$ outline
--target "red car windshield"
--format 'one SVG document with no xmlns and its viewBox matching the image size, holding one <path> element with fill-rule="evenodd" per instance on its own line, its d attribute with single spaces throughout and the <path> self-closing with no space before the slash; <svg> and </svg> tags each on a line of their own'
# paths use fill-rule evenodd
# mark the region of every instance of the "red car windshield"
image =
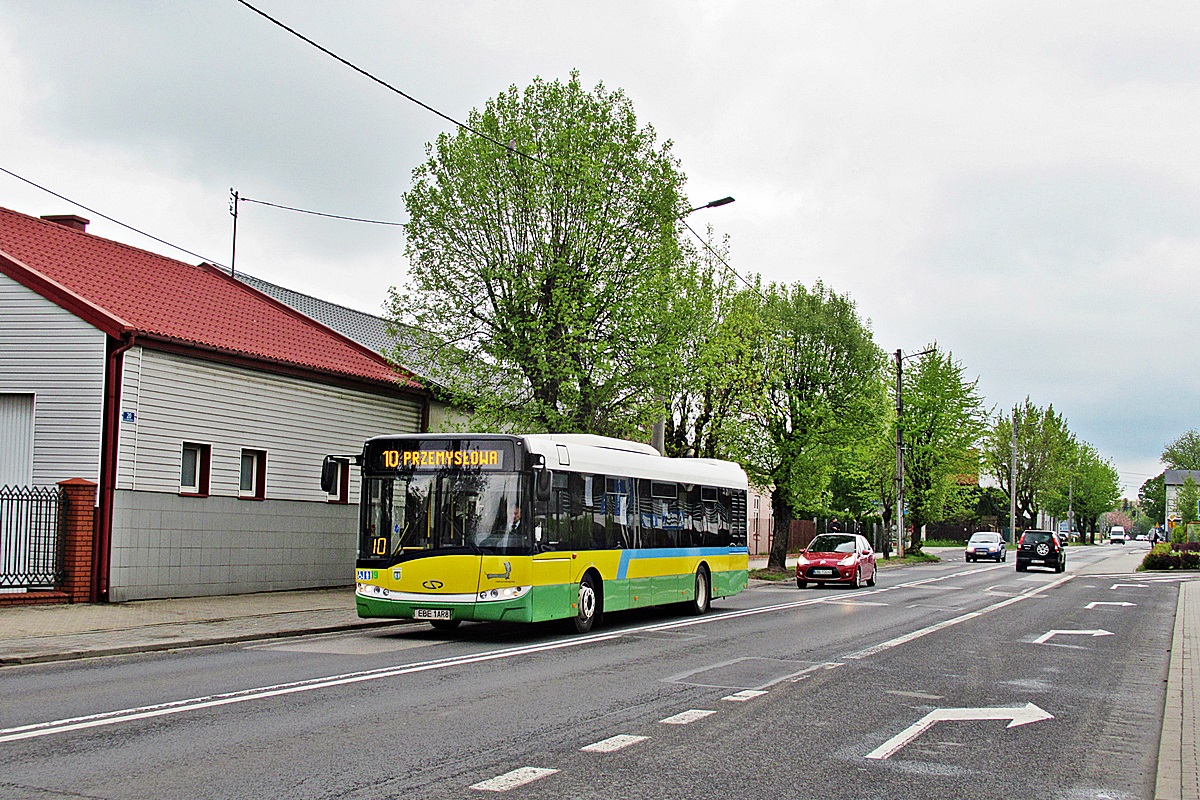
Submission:
<svg viewBox="0 0 1200 800">
<path fill-rule="evenodd" d="M 854 535 L 824 534 L 816 537 L 808 547 L 807 552 L 812 553 L 854 553 L 856 548 Z"/>
</svg>

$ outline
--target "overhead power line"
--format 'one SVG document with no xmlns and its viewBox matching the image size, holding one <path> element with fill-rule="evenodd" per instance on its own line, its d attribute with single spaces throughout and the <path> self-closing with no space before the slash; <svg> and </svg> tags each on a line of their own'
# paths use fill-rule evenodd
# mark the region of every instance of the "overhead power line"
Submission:
<svg viewBox="0 0 1200 800">
<path fill-rule="evenodd" d="M 3 172 L 36 188 L 99 217 L 141 235 L 167 246 L 219 267 L 229 268 L 215 260 L 194 252 L 146 232 L 56 192 L 29 179 L 15 173 L 1 166 L 0 172 Z"/>
<path fill-rule="evenodd" d="M 366 78 L 460 128 L 470 132 L 516 155 L 549 169 L 551 165 L 546 161 L 519 149 L 511 142 L 505 143 L 485 132 L 455 118 L 420 100 L 315 41 L 278 19 L 261 10 L 246 0 L 236 0 L 243 6 L 280 28 Z M 681 221 L 703 246 L 711 252 L 725 268 L 750 288 L 754 288 L 752 284 L 738 272 L 681 217 Z M 277 206 L 288 210 L 362 222 L 377 222 L 316 212 L 284 206 Z M 378 222 L 376 224 L 401 224 Z M 243 199 L 248 202 L 262 202 Z M 275 205 L 268 203 L 261 203 L 265 205 Z"/>
<path fill-rule="evenodd" d="M 403 226 L 401 222 L 370 219 L 326 213 L 317 211 L 298 208 L 244 197 L 238 197 L 239 202 L 252 203 L 301 213 L 335 219 L 390 226 Z"/>
<path fill-rule="evenodd" d="M 325 47 L 274 17 L 261 10 L 245 0 L 236 0 L 241 4 L 253 12 L 370 80 L 382 86 L 456 126 L 469 131 L 512 153 L 546 167 L 551 166 L 548 162 L 518 149 L 511 143 L 505 143 L 486 133 L 468 124 L 456 119 L 400 89 Z"/>
</svg>

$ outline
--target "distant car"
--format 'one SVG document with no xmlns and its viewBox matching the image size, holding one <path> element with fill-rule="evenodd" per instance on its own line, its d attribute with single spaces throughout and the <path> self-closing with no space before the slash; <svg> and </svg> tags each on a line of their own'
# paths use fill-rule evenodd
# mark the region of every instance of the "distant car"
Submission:
<svg viewBox="0 0 1200 800">
<path fill-rule="evenodd" d="M 1148 541 L 1148 536 L 1145 534 L 1140 534 L 1135 537 L 1135 541 Z"/>
<path fill-rule="evenodd" d="M 1006 561 L 1007 553 L 1007 547 L 1000 534 L 993 532 L 975 532 L 966 543 L 965 552 L 965 561 L 970 562 L 977 561 L 982 558 L 994 559 L 998 562 Z"/>
<path fill-rule="evenodd" d="M 1115 543 L 1125 544 L 1129 541 L 1128 536 L 1123 526 L 1115 525 L 1110 528 L 1109 538 L 1110 544 L 1117 544 Z"/>
<path fill-rule="evenodd" d="M 798 588 L 806 589 L 809 583 L 844 583 L 853 588 L 859 588 L 864 584 L 873 587 L 876 583 L 876 556 L 868 540 L 861 535 L 844 533 L 828 533 L 817 536 L 800 556 L 796 565 L 796 579 Z"/>
<path fill-rule="evenodd" d="M 1056 572 L 1065 572 L 1067 558 L 1066 549 L 1058 534 L 1044 530 L 1026 530 L 1020 537 L 1016 554 L 1016 568 L 1018 572 L 1026 571 L 1032 566 L 1052 568 Z"/>
</svg>

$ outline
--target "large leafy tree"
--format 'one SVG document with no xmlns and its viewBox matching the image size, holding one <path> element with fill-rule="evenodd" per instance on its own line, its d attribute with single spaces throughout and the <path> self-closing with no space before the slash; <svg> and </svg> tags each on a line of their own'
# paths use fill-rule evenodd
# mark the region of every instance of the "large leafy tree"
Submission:
<svg viewBox="0 0 1200 800">
<path fill-rule="evenodd" d="M 1165 475 L 1161 474 L 1145 481 L 1139 489 L 1138 498 L 1139 506 L 1143 513 L 1152 520 L 1154 524 L 1159 525 L 1165 524 L 1166 506 Z"/>
<path fill-rule="evenodd" d="M 744 436 L 745 420 L 754 410 L 762 396 L 764 374 L 760 357 L 760 346 L 764 336 L 760 287 L 740 285 L 717 260 L 715 251 L 706 250 L 693 285 L 696 297 L 686 303 L 693 312 L 693 325 L 680 355 L 680 371 L 669 396 L 664 438 L 666 454 L 672 456 L 693 455 L 710 458 L 729 458 L 735 442 Z"/>
<path fill-rule="evenodd" d="M 792 519 L 828 509 L 831 474 L 842 453 L 862 432 L 877 429 L 882 408 L 878 401 L 885 359 L 848 295 L 839 295 L 818 281 L 811 290 L 799 284 L 791 286 L 772 284 L 763 290 L 761 313 L 764 325 L 760 356 L 764 377 L 763 401 L 753 410 L 746 434 L 740 442 L 740 459 L 756 484 L 774 486 L 772 497 L 775 532 L 769 564 L 783 570 Z"/>
<path fill-rule="evenodd" d="M 1069 510 L 1075 517 L 1070 521 L 1071 529 L 1087 534 L 1093 544 L 1101 516 L 1113 509 L 1120 496 L 1120 481 L 1118 473 L 1111 463 L 1101 458 L 1097 450 L 1090 444 L 1071 438 L 1062 451 L 1061 468 L 1053 472 L 1040 496 L 1043 509 L 1057 516 L 1066 517 Z"/>
<path fill-rule="evenodd" d="M 919 548 L 921 527 L 925 524 L 961 514 L 968 500 L 961 490 L 964 484 L 963 477 L 974 479 L 978 476 L 978 444 L 985 428 L 986 415 L 977 387 L 977 380 L 966 380 L 964 366 L 934 344 L 906 374 L 903 382 L 904 404 L 902 421 L 905 445 L 905 499 L 913 529 L 912 548 Z"/>
<path fill-rule="evenodd" d="M 1193 429 L 1188 431 L 1167 445 L 1161 455 L 1161 460 L 1169 469 L 1184 470 L 1200 470 L 1200 431 Z"/>
<path fill-rule="evenodd" d="M 1055 412 L 1052 405 L 1045 408 L 1036 407 L 1027 396 L 1023 404 L 1014 407 L 1012 415 L 998 417 L 984 440 L 983 462 L 988 473 L 995 478 L 1006 495 L 1010 492 L 1015 476 L 1017 513 L 1016 528 L 1033 527 L 1043 494 L 1055 485 L 1074 452 L 1071 435 L 1064 417 Z M 1014 477 L 1011 468 L 1012 444 L 1014 425 L 1016 429 L 1016 472 Z"/>
<path fill-rule="evenodd" d="M 427 149 L 428 160 L 414 170 L 412 188 L 406 194 L 409 279 L 405 289 L 391 292 L 390 316 L 430 331 L 447 344 L 435 352 L 435 377 L 456 402 L 475 411 L 474 426 L 641 436 L 660 411 L 694 316 L 687 303 L 695 297 L 696 265 L 685 263 L 679 246 L 678 219 L 687 206 L 680 190 L 685 179 L 667 141 L 660 144 L 652 127 L 639 124 L 628 97 L 599 85 L 589 92 L 574 72 L 566 82 L 536 79 L 522 91 L 514 86 L 467 115 L 470 128 L 440 135 Z"/>
</svg>

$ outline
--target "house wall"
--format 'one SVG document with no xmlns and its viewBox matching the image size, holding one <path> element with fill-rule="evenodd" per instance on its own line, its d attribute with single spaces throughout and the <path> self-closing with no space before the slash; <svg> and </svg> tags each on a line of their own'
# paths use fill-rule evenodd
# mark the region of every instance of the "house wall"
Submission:
<svg viewBox="0 0 1200 800">
<path fill-rule="evenodd" d="M 33 456 L 32 483 L 38 486 L 51 486 L 62 480 L 78 477 L 99 481 L 106 337 L 102 332 L 7 276 L 0 273 L 0 393 L 33 394 Z"/>
<path fill-rule="evenodd" d="M 380 434 L 421 431 L 422 404 L 414 399 L 378 395 L 135 346 L 125 353 L 109 595 L 114 600 L 207 595 L 348 584 L 352 582 L 360 474 L 351 466 L 349 504 L 330 504 L 318 483 L 324 455 L 359 453 L 366 438 Z M 179 495 L 183 442 L 211 446 L 209 497 Z M 242 448 L 267 451 L 265 500 L 239 499 L 240 456 Z"/>
</svg>

